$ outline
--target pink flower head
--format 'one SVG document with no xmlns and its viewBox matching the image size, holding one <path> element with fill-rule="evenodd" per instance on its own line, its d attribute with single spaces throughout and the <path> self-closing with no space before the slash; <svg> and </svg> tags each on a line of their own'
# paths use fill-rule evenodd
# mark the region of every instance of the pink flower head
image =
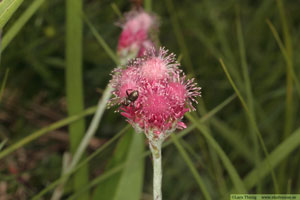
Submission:
<svg viewBox="0 0 300 200">
<path fill-rule="evenodd" d="M 126 117 L 129 123 L 138 131 L 144 131 L 147 136 L 150 132 L 159 137 L 167 135 L 177 129 L 186 128 L 186 125 L 181 121 L 185 113 L 194 109 L 192 102 L 196 102 L 195 97 L 201 96 L 200 89 L 192 80 L 187 80 L 183 72 L 178 68 L 179 64 L 175 59 L 175 54 L 168 54 L 168 51 L 162 48 L 157 51 L 153 48 L 147 51 L 144 58 L 137 58 L 129 63 L 126 68 L 117 68 L 113 73 L 111 84 L 114 89 L 114 96 L 109 103 L 120 105 L 121 114 Z"/>
<path fill-rule="evenodd" d="M 158 23 L 155 16 L 151 15 L 143 10 L 137 11 L 131 11 L 125 15 L 125 23 L 121 25 L 122 29 L 123 29 L 121 34 L 119 40 L 117 51 L 120 58 L 126 61 L 137 56 L 142 56 L 145 51 L 153 46 L 153 43 L 149 36 L 149 31 L 156 29 Z"/>
</svg>

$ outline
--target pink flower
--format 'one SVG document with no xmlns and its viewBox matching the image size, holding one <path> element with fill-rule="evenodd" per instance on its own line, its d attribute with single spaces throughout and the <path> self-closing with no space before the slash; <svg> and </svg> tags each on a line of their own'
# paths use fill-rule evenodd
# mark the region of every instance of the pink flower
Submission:
<svg viewBox="0 0 300 200">
<path fill-rule="evenodd" d="M 159 137 L 174 131 L 176 129 L 186 128 L 186 125 L 181 121 L 185 113 L 194 109 L 192 102 L 196 102 L 195 97 L 201 96 L 200 87 L 197 87 L 193 80 L 186 80 L 186 77 L 182 71 L 178 68 L 179 64 L 176 62 L 174 53 L 167 55 L 168 51 L 161 47 L 158 52 L 153 48 L 147 51 L 145 57 L 136 59 L 131 61 L 126 68 L 117 68 L 113 73 L 111 84 L 114 89 L 114 98 L 109 102 L 113 105 L 117 104 L 120 106 L 121 114 L 126 117 L 129 123 L 138 131 L 144 131 L 146 135 L 150 132 Z"/>
<path fill-rule="evenodd" d="M 123 29 L 121 34 L 119 40 L 117 51 L 120 58 L 124 60 L 123 64 L 129 59 L 135 58 L 137 56 L 141 56 L 148 49 L 154 46 L 152 41 L 149 36 L 149 32 L 152 30 L 155 30 L 158 24 L 155 16 L 149 14 L 143 10 L 137 11 L 131 11 L 125 15 L 125 23 L 121 25 L 122 29 Z"/>
</svg>

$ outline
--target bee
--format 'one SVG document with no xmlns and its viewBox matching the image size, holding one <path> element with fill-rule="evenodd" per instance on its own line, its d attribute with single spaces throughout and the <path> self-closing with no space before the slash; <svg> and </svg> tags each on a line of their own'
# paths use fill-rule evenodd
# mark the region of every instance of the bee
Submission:
<svg viewBox="0 0 300 200">
<path fill-rule="evenodd" d="M 126 90 L 127 97 L 125 99 L 122 104 L 125 106 L 129 106 L 130 104 L 135 102 L 138 98 L 139 96 L 139 92 L 137 90 L 133 90 L 130 89 Z M 128 92 L 131 91 L 130 93 Z"/>
</svg>

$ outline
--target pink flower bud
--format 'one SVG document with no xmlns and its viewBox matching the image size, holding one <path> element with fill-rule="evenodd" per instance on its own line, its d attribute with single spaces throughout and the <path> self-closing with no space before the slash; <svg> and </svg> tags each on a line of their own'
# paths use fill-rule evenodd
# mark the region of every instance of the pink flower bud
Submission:
<svg viewBox="0 0 300 200">
<path fill-rule="evenodd" d="M 193 101 L 197 103 L 195 99 L 197 96 L 201 96 L 200 87 L 197 87 L 193 80 L 186 80 L 186 77 L 182 71 L 178 68 L 179 64 L 176 62 L 174 54 L 167 54 L 167 50 L 161 48 L 158 52 L 154 48 L 148 50 L 144 57 L 135 59 L 125 68 L 119 68 L 114 71 L 111 83 L 114 90 L 114 96 L 111 100 L 111 104 L 116 104 L 120 106 L 121 113 L 136 130 L 140 131 L 144 131 L 146 135 L 150 132 L 160 137 L 161 134 L 167 134 L 174 131 L 176 129 L 181 129 L 186 128 L 186 125 L 181 121 L 185 113 L 195 109 L 192 105 Z"/>
<path fill-rule="evenodd" d="M 119 40 L 117 51 L 119 56 L 122 60 L 126 61 L 137 56 L 142 56 L 145 51 L 153 46 L 153 42 L 150 38 L 149 33 L 151 30 L 155 30 L 158 24 L 155 16 L 151 15 L 143 10 L 137 11 L 132 11 L 126 14 L 125 15 L 125 23 L 121 25 L 122 29 L 123 29 L 121 34 Z"/>
</svg>

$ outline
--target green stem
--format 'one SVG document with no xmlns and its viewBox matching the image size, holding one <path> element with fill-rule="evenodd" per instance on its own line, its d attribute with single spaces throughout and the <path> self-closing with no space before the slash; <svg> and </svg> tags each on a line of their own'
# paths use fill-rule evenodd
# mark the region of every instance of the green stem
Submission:
<svg viewBox="0 0 300 200">
<path fill-rule="evenodd" d="M 82 0 L 66 0 L 66 82 L 67 104 L 69 116 L 80 112 L 84 109 L 83 94 L 82 71 L 82 20 L 81 16 L 82 10 Z M 84 119 L 82 119 L 73 124 L 69 125 L 70 141 L 70 150 L 73 156 L 74 155 L 84 134 L 85 130 L 85 123 Z M 74 190 L 80 189 L 86 184 L 88 183 L 88 166 L 86 165 L 74 175 Z M 84 200 L 88 199 L 88 195 L 83 195 L 80 199 Z"/>
</svg>

